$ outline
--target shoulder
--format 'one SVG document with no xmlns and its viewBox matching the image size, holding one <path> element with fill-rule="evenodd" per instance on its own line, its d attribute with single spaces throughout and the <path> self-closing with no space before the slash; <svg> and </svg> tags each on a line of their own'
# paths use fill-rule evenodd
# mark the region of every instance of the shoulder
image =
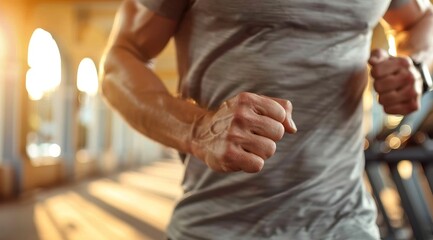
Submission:
<svg viewBox="0 0 433 240">
<path fill-rule="evenodd" d="M 397 8 L 402 6 L 412 1 L 413 0 L 391 0 L 391 2 L 389 6 L 389 9 Z M 416 0 L 418 1 L 420 0 Z"/>
<path fill-rule="evenodd" d="M 185 11 L 191 3 L 191 0 L 136 0 L 145 6 L 150 10 L 156 13 L 165 17 L 167 17 L 174 20 L 179 20 Z"/>
</svg>

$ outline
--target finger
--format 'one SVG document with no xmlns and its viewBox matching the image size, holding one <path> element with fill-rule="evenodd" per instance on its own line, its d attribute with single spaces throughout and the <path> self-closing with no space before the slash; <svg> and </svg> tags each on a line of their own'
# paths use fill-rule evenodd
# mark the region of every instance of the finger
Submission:
<svg viewBox="0 0 433 240">
<path fill-rule="evenodd" d="M 245 134 L 252 133 L 258 135 L 268 138 L 274 141 L 279 141 L 284 135 L 285 129 L 283 124 L 269 117 L 262 115 L 256 113 L 245 108 L 241 108 L 236 111 L 233 118 L 233 123 L 231 131 L 227 137 L 231 138 L 233 133 L 234 141 Z"/>
<path fill-rule="evenodd" d="M 239 169 L 245 172 L 250 173 L 254 173 L 258 172 L 263 168 L 264 164 L 264 160 L 260 157 L 254 154 L 244 150 L 240 145 L 229 145 L 227 148 L 226 153 L 224 157 L 225 161 L 223 161 L 221 168 L 226 172 L 230 172 L 234 170 L 235 172 Z"/>
<path fill-rule="evenodd" d="M 211 169 L 217 172 L 226 173 L 231 172 L 235 172 L 243 170 L 234 164 L 230 164 L 227 162 L 215 160 L 211 161 L 207 160 L 206 163 Z"/>
<path fill-rule="evenodd" d="M 390 75 L 379 81 L 374 81 L 374 87 L 377 93 L 381 94 L 384 93 L 395 90 L 395 89 L 399 89 L 405 86 L 406 85 L 413 85 L 415 78 L 410 70 L 406 69 L 401 69 L 395 74 Z"/>
<path fill-rule="evenodd" d="M 251 133 L 265 137 L 274 141 L 278 141 L 281 140 L 284 135 L 285 129 L 282 123 L 279 122 L 266 116 L 257 115 L 257 119 L 249 126 Z"/>
<path fill-rule="evenodd" d="M 369 64 L 371 65 L 375 65 L 389 58 L 389 55 L 387 51 L 383 49 L 373 49 L 375 50 L 371 51 L 370 57 L 368 61 Z"/>
<path fill-rule="evenodd" d="M 413 84 L 409 85 L 408 85 L 403 88 L 394 91 L 390 91 L 379 95 L 379 103 L 383 105 L 384 106 L 389 106 L 398 104 L 409 101 L 413 99 L 417 99 L 418 95 Z"/>
<path fill-rule="evenodd" d="M 234 112 L 231 127 L 228 133 L 227 137 L 235 142 L 239 139 L 245 138 L 245 134 L 251 134 L 251 133 L 265 137 L 273 140 L 274 141 L 279 141 L 284 135 L 285 130 L 283 124 L 265 115 L 261 115 L 252 109 L 247 107 L 237 108 Z M 270 101 L 278 104 L 271 100 Z M 282 110 L 284 115 L 284 110 Z"/>
<path fill-rule="evenodd" d="M 397 58 L 391 57 L 384 61 L 380 62 L 373 66 L 371 70 L 371 74 L 373 78 L 377 81 L 382 79 L 392 74 L 393 74 L 397 73 L 400 69 L 405 68 L 409 68 L 410 64 L 407 60 L 406 58 Z"/>
<path fill-rule="evenodd" d="M 285 120 L 286 116 L 286 111 L 282 106 L 272 99 L 268 97 L 259 95 L 256 96 L 259 98 L 256 98 L 254 103 L 254 108 L 257 114 L 261 115 L 266 116 L 277 121 L 281 123 Z"/>
<path fill-rule="evenodd" d="M 291 133 L 295 133 L 297 132 L 297 128 L 295 123 L 292 117 L 293 106 L 291 102 L 287 100 L 278 98 L 270 98 L 273 100 L 278 103 L 284 108 L 286 112 L 286 116 L 283 122 L 282 122 L 286 132 Z"/>
<path fill-rule="evenodd" d="M 248 152 L 258 156 L 264 160 L 265 160 L 273 156 L 276 150 L 276 143 L 273 141 L 267 138 L 257 135 L 251 134 L 248 139 L 244 142 L 240 144 L 243 149 Z"/>
<path fill-rule="evenodd" d="M 393 114 L 406 115 L 418 110 L 420 106 L 420 102 L 419 99 L 415 99 L 417 100 L 411 100 L 407 102 L 402 103 L 390 106 L 384 106 L 384 111 L 389 114 Z"/>
<path fill-rule="evenodd" d="M 242 165 L 241 163 L 240 167 L 244 172 L 249 173 L 255 173 L 260 172 L 264 165 L 264 160 L 258 156 L 254 154 L 250 153 L 244 151 L 242 161 Z"/>
<path fill-rule="evenodd" d="M 286 100 L 268 97 L 250 93 L 240 93 L 236 99 L 237 104 L 242 105 L 248 106 L 248 107 L 252 106 L 255 113 L 260 115 L 267 116 L 279 122 L 283 123 L 286 131 L 290 133 L 294 133 L 297 131 L 296 126 L 293 121 L 291 115 L 292 110 L 292 106 L 290 102 Z"/>
</svg>

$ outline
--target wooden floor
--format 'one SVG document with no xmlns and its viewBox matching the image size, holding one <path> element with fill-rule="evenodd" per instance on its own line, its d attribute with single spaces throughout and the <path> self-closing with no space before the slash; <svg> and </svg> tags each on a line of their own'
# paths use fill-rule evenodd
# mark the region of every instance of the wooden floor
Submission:
<svg viewBox="0 0 433 240">
<path fill-rule="evenodd" d="M 58 240 L 77 240 L 122 239 L 133 240 L 138 239 L 143 240 L 164 239 L 164 233 L 175 202 L 181 193 L 180 182 L 182 175 L 182 167 L 179 161 L 172 160 L 156 162 L 132 171 L 125 171 L 107 178 L 100 178 L 55 189 L 42 191 L 32 194 L 32 196 L 17 202 L 0 204 L 0 240 Z"/>
</svg>

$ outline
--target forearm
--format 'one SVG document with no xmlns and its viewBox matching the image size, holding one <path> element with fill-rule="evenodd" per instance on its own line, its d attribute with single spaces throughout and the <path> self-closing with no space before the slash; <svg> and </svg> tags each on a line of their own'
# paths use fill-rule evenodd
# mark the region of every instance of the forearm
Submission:
<svg viewBox="0 0 433 240">
<path fill-rule="evenodd" d="M 415 60 L 419 62 L 424 62 L 429 65 L 432 65 L 433 61 L 433 11 L 430 6 L 425 12 L 421 18 L 414 24 L 405 29 L 396 32 L 396 36 L 397 46 L 399 54 L 409 56 Z"/>
<path fill-rule="evenodd" d="M 163 144 L 177 149 L 183 152 L 190 152 L 190 137 L 194 121 L 207 112 L 207 111 L 188 101 L 176 98 L 169 93 L 155 74 L 134 53 L 123 48 L 116 47 L 112 47 L 108 54 L 104 64 L 103 85 L 103 93 L 107 100 L 124 118 L 131 126 L 143 134 Z"/>
</svg>

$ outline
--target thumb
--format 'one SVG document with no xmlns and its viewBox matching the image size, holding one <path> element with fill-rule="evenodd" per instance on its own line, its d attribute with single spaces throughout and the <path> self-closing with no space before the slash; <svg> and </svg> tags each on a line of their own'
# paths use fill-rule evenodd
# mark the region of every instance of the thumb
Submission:
<svg viewBox="0 0 433 240">
<path fill-rule="evenodd" d="M 383 61 L 387 60 L 390 56 L 386 50 L 382 49 L 373 49 L 375 50 L 371 51 L 370 57 L 368 61 L 369 64 L 371 65 L 375 65 Z"/>
<path fill-rule="evenodd" d="M 285 129 L 285 131 L 292 134 L 297 132 L 297 128 L 295 123 L 293 120 L 292 115 L 293 107 L 291 102 L 287 100 L 278 98 L 272 98 L 272 97 L 270 98 L 278 103 L 285 109 L 286 113 L 286 117 L 282 123 Z"/>
</svg>

